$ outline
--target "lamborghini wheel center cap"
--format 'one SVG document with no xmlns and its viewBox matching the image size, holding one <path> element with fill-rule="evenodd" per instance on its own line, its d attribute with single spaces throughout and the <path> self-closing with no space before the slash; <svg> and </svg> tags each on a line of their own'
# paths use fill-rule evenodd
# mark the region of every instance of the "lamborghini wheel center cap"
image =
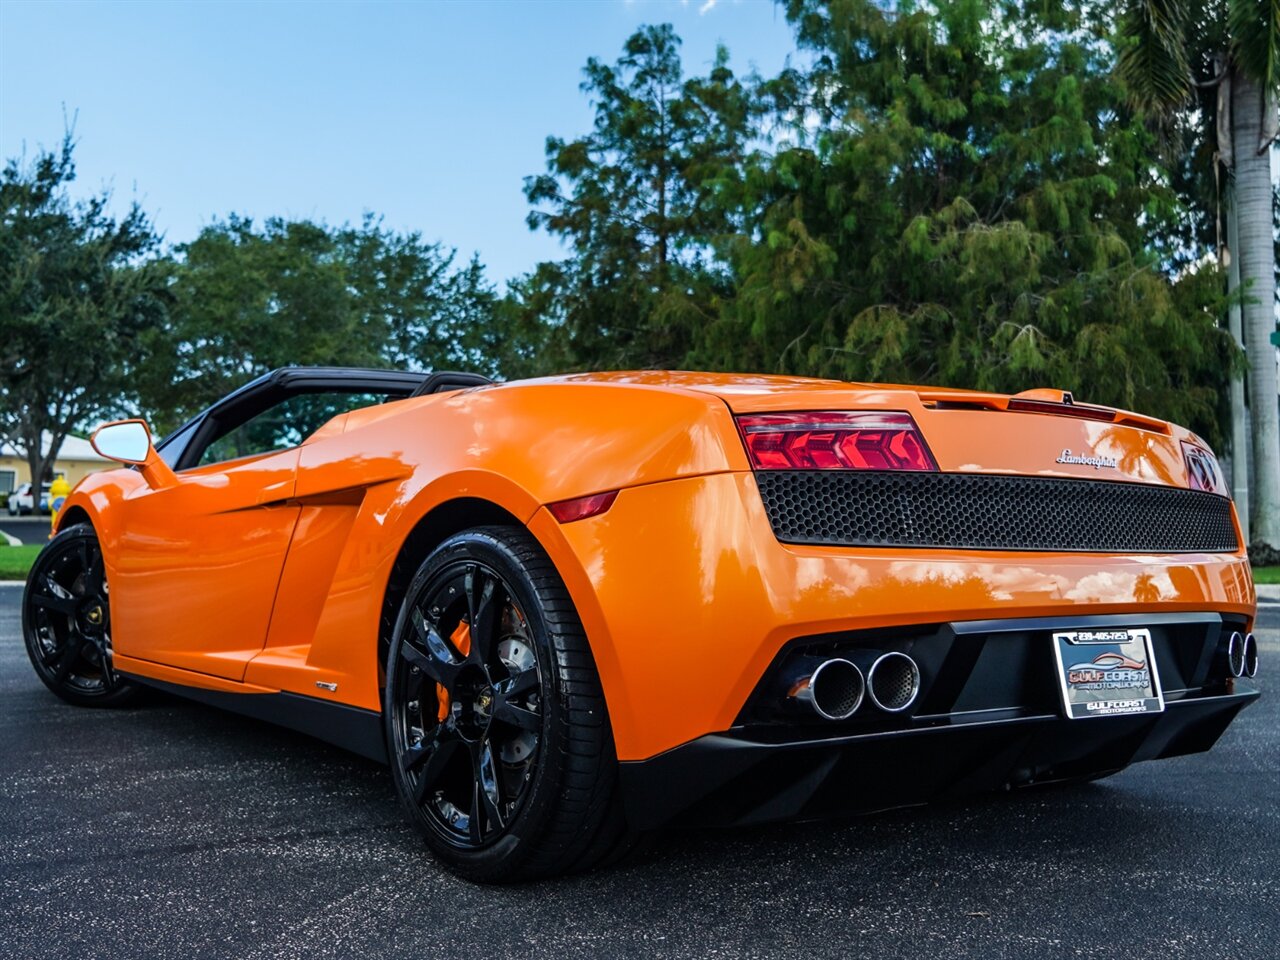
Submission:
<svg viewBox="0 0 1280 960">
<path fill-rule="evenodd" d="M 494 703 L 494 695 L 491 687 L 484 687 L 477 695 L 474 704 L 474 709 L 478 719 L 483 722 L 489 719 Z"/>
</svg>

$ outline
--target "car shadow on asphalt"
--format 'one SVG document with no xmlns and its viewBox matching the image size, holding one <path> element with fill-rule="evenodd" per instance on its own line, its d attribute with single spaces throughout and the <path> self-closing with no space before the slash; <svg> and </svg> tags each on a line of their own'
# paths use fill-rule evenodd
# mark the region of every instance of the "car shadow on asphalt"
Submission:
<svg viewBox="0 0 1280 960">
<path fill-rule="evenodd" d="M 757 882 L 762 876 L 831 877 L 830 863 L 843 860 L 849 868 L 838 871 L 842 896 L 860 887 L 873 892 L 911 882 L 921 874 L 970 869 L 979 861 L 989 870 L 1001 862 L 1029 864 L 1040 859 L 1064 872 L 1097 869 L 1100 843 L 1105 845 L 1107 870 L 1133 875 L 1153 867 L 1153 858 L 1190 814 L 1173 787 L 1186 775 L 1185 758 L 1154 765 L 1163 775 L 1163 792 L 1152 789 L 1151 776 L 1136 776 L 1137 767 L 1100 783 L 1045 785 L 833 820 L 728 828 L 667 830 L 648 840 L 636 854 L 609 868 L 541 882 L 593 891 L 654 881 L 668 886 L 674 878 L 714 875 L 716 882 Z M 193 734 L 211 762 L 234 755 L 248 763 L 267 762 L 281 775 L 276 783 L 257 782 L 255 790 L 275 792 L 279 803 L 294 803 L 288 792 L 301 786 L 308 802 L 307 783 L 321 779 L 328 794 L 345 797 L 353 809 L 344 812 L 368 818 L 390 855 L 430 856 L 404 820 L 386 767 L 301 734 L 163 693 L 152 692 L 132 711 L 136 737 L 162 744 L 177 735 L 185 762 L 192 762 Z M 1195 810 L 1195 834 L 1221 838 L 1242 834 L 1238 817 L 1229 809 Z M 804 864 L 823 867 L 806 872 Z"/>
</svg>

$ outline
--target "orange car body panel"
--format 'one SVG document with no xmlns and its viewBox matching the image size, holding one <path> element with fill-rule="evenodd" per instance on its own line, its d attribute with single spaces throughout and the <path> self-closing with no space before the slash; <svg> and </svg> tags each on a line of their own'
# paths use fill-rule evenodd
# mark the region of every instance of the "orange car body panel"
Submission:
<svg viewBox="0 0 1280 960">
<path fill-rule="evenodd" d="M 298 453 L 293 450 L 185 471 L 180 482 L 153 490 L 136 471 L 113 472 L 119 493 L 110 515 L 114 520 L 99 531 L 110 539 L 112 605 L 114 633 L 127 639 L 120 652 L 137 658 L 240 680 L 248 661 L 261 650 L 271 615 L 274 592 L 260 587 L 276 581 L 284 562 L 298 509 L 286 503 L 292 492 Z"/>
<path fill-rule="evenodd" d="M 794 410 L 896 410 L 913 415 L 941 471 L 1098 478 L 1096 467 L 1057 462 L 1064 449 L 1115 458 L 1107 479 L 1186 487 L 1181 441 L 1201 442 L 1186 430 L 1136 415 L 1117 415 L 1115 422 L 1005 410 L 1009 398 L 995 394 L 785 378 L 651 372 L 572 375 L 396 401 L 338 416 L 291 451 L 183 471 L 170 489 L 151 489 L 136 470 L 92 474 L 72 492 L 63 516 L 86 510 L 103 544 L 111 593 L 114 650 L 131 674 L 247 692 L 289 691 L 376 711 L 380 704 L 379 627 L 392 566 L 414 527 L 433 509 L 461 497 L 490 501 L 529 527 L 560 571 L 582 618 L 602 679 L 620 760 L 643 759 L 730 724 L 777 650 L 791 638 L 822 632 L 949 620 L 1149 611 L 1214 611 L 1254 616 L 1254 590 L 1245 553 L 1142 555 L 793 546 L 774 537 L 731 413 Z M 604 515 L 558 524 L 545 505 L 608 490 L 623 491 Z"/>
<path fill-rule="evenodd" d="M 943 621 L 1153 611 L 1219 611 L 1252 615 L 1255 589 L 1244 557 L 1206 554 L 1153 557 L 791 546 L 775 540 L 750 473 L 734 473 L 624 490 L 607 514 L 578 523 L 560 526 L 543 510 L 531 525 L 558 565 L 583 618 L 605 686 L 620 759 L 644 759 L 707 732 L 727 729 L 779 648 L 794 638 L 821 633 Z"/>
</svg>

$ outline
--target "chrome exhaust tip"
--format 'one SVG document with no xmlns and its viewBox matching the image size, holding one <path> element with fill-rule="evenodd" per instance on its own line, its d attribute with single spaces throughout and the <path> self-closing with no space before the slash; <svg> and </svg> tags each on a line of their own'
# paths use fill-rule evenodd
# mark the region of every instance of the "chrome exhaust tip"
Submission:
<svg viewBox="0 0 1280 960">
<path fill-rule="evenodd" d="M 835 721 L 848 719 L 860 708 L 867 687 L 862 672 L 856 665 L 845 659 L 835 658 L 822 661 L 807 675 L 800 678 L 789 690 L 790 698 L 809 707 L 822 718 Z"/>
<path fill-rule="evenodd" d="M 1245 670 L 1245 657 L 1246 639 L 1238 632 L 1232 632 L 1228 638 L 1226 651 L 1227 667 L 1231 677 L 1238 678 L 1243 675 Z"/>
<path fill-rule="evenodd" d="M 1244 639 L 1243 643 L 1242 664 L 1242 675 L 1251 679 L 1257 676 L 1259 655 L 1256 639 L 1250 632 Z"/>
<path fill-rule="evenodd" d="M 897 652 L 890 652 L 882 655 L 873 662 L 867 674 L 866 683 L 868 693 L 873 703 L 884 712 L 897 713 L 909 709 L 915 702 L 920 691 L 921 679 L 918 665 L 910 656 Z"/>
</svg>

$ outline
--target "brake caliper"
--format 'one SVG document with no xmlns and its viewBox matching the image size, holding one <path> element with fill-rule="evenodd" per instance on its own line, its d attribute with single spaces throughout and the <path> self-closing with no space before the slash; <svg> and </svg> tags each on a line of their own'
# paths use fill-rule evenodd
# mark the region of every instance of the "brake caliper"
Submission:
<svg viewBox="0 0 1280 960">
<path fill-rule="evenodd" d="M 464 656 L 468 656 L 470 649 L 470 626 L 465 622 L 460 622 L 449 638 L 455 650 Z M 449 694 L 443 685 L 437 683 L 438 721 L 443 724 L 448 716 L 451 703 Z"/>
</svg>

